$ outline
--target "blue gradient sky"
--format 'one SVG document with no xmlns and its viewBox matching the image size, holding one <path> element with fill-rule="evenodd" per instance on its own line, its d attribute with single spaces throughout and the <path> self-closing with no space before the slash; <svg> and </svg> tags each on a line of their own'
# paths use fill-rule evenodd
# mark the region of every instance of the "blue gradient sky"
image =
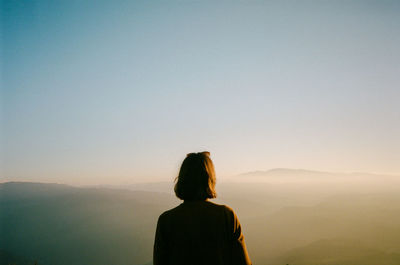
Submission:
<svg viewBox="0 0 400 265">
<path fill-rule="evenodd" d="M 1 13 L 2 33 L 2 118 L 3 180 L 45 181 L 78 184 L 127 183 L 173 179 L 185 154 L 192 151 L 210 151 L 216 165 L 217 174 L 222 177 L 253 170 L 263 170 L 276 167 L 302 168 L 335 171 L 361 171 L 400 174 L 400 1 L 122 1 L 2 1 Z"/>
</svg>

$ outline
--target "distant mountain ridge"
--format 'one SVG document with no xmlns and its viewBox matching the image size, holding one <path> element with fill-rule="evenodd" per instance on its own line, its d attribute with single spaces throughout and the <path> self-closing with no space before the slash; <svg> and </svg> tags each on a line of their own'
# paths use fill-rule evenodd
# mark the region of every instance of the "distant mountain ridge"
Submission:
<svg viewBox="0 0 400 265">
<path fill-rule="evenodd" d="M 29 260 L 37 260 L 40 265 L 65 265 L 69 264 L 92 265 L 123 264 L 140 265 L 150 263 L 154 232 L 158 216 L 164 211 L 176 205 L 176 199 L 170 194 L 141 191 L 135 191 L 98 188 L 82 188 L 58 184 L 23 182 L 8 182 L 0 184 L 0 222 L 1 226 L 0 247 L 0 265 L 8 265 L 12 262 L 18 261 L 16 265 L 24 265 L 21 257 L 25 257 Z"/>
<path fill-rule="evenodd" d="M 247 172 L 239 174 L 238 173 L 239 176 L 244 175 L 257 175 L 280 174 L 284 175 L 289 174 L 334 174 L 330 172 L 311 170 L 305 169 L 301 169 L 281 168 L 271 168 L 273 169 L 265 170 L 259 170 Z"/>
<path fill-rule="evenodd" d="M 220 195 L 214 202 L 229 205 L 239 216 L 253 263 L 273 265 L 291 264 L 306 265 L 396 265 L 400 264 L 400 185 L 393 185 L 390 181 L 380 188 L 373 182 L 363 187 L 363 180 L 353 185 L 319 182 L 315 186 L 313 182 L 295 183 L 244 183 L 240 182 L 220 183 L 217 189 Z M 176 206 L 180 201 L 172 194 L 165 192 L 142 191 L 145 189 L 167 189 L 173 184 L 155 183 L 130 187 L 137 190 L 91 187 L 80 188 L 66 185 L 22 182 L 0 183 L 0 265 L 10 265 L 13 260 L 16 265 L 24 265 L 25 261 L 37 260 L 39 265 L 110 265 L 151 265 L 152 251 L 155 229 L 158 216 L 164 211 Z M 294 175 L 289 173 L 288 179 Z"/>
<path fill-rule="evenodd" d="M 250 181 L 281 180 L 287 181 L 300 180 L 330 180 L 330 178 L 334 178 L 337 180 L 349 180 L 357 178 L 363 178 L 367 180 L 371 180 L 380 178 L 398 180 L 400 180 L 400 176 L 393 175 L 372 173 L 356 172 L 347 173 L 337 172 L 318 171 L 314 170 L 302 169 L 280 168 L 275 168 L 263 171 L 261 170 L 247 172 L 243 173 L 233 176 L 230 180 L 237 181 Z"/>
</svg>

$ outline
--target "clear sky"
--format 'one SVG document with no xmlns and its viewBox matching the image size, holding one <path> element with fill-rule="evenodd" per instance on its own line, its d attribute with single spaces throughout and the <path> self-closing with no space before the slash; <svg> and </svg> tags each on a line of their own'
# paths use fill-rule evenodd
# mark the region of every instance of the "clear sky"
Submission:
<svg viewBox="0 0 400 265">
<path fill-rule="evenodd" d="M 218 176 L 222 177 L 249 171 L 281 167 L 350 172 L 359 171 L 400 174 L 400 1 L 115 1 L 87 1 L 83 0 L 41 1 L 1 1 L 1 65 L 2 69 L 1 98 L 2 180 L 27 180 L 79 184 L 130 183 L 147 181 L 170 180 L 175 176 L 182 160 L 188 152 L 209 150 L 214 160 Z"/>
</svg>

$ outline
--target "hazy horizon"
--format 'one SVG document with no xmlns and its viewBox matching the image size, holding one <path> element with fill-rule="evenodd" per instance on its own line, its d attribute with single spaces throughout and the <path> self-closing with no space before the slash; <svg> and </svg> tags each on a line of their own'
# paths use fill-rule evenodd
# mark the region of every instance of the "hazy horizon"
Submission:
<svg viewBox="0 0 400 265">
<path fill-rule="evenodd" d="M 386 181 L 400 181 L 400 174 L 385 174 L 374 172 L 358 172 L 354 171 L 344 172 L 334 172 L 311 170 L 309 169 L 275 168 L 264 170 L 257 170 L 239 173 L 234 175 L 226 176 L 217 176 L 217 183 L 221 183 L 225 184 L 230 183 L 241 183 L 245 184 L 254 183 L 268 183 L 273 184 L 280 183 L 284 184 L 303 183 L 311 186 L 316 182 L 329 182 L 334 183 L 347 182 L 362 183 L 364 178 L 364 184 L 371 182 L 387 185 Z M 56 184 L 62 184 L 79 187 L 94 187 L 98 186 L 122 188 L 128 188 L 132 185 L 166 183 L 174 183 L 174 181 L 176 176 L 172 176 L 163 178 L 154 178 L 146 180 L 140 177 L 133 177 L 123 182 L 114 181 L 102 182 L 71 182 L 67 179 L 60 181 L 49 180 L 27 179 L 20 178 L 16 179 L 10 179 L 4 178 L 0 180 L 0 183 L 15 182 L 41 183 Z"/>
<path fill-rule="evenodd" d="M 180 164 L 188 152 L 210 151 L 219 179 L 246 172 L 276 168 L 297 168 L 333 172 L 361 172 L 400 175 L 400 88 L 400 1 L 226 1 L 95 1 L 61 1 L 33 0 L 29 1 L 1 1 L 1 66 L 0 181 L 30 181 L 64 183 L 78 185 L 136 183 L 172 180 L 177 174 Z"/>
<path fill-rule="evenodd" d="M 375 178 L 357 179 L 349 182 L 334 176 L 335 181 L 326 181 L 326 173 L 317 174 L 324 181 L 286 182 L 251 183 L 235 182 L 217 183 L 217 198 L 212 200 L 213 203 L 228 205 L 235 211 L 240 220 L 246 243 L 253 264 L 272 265 L 292 264 L 305 265 L 341 265 L 345 264 L 364 265 L 399 265 L 400 258 L 400 178 L 381 180 L 377 182 Z M 0 207 L 2 228 L 0 240 L 0 264 L 33 265 L 35 260 L 42 265 L 94 264 L 105 265 L 112 264 L 151 265 L 155 231 L 158 217 L 165 211 L 182 203 L 173 193 L 172 184 L 158 183 L 128 186 L 121 189 L 117 187 L 76 187 L 53 184 L 23 183 L 0 183 Z M 300 177 L 304 172 L 299 172 Z"/>
</svg>

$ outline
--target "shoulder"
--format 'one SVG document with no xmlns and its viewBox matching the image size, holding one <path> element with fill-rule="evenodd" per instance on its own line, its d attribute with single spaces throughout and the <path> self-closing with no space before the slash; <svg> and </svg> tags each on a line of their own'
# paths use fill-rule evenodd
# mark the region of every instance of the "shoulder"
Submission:
<svg viewBox="0 0 400 265">
<path fill-rule="evenodd" d="M 222 210 L 228 212 L 234 212 L 233 209 L 226 205 L 220 204 L 215 203 L 210 201 L 207 201 L 207 205 L 210 207 Z"/>
<path fill-rule="evenodd" d="M 235 214 L 234 210 L 230 207 L 226 205 L 218 205 L 229 215 L 235 215 Z"/>
<path fill-rule="evenodd" d="M 214 205 L 214 207 L 218 208 L 222 211 L 224 212 L 224 213 L 228 218 L 235 219 L 237 218 L 235 212 L 230 206 L 221 204 L 212 203 L 210 203 Z"/>
<path fill-rule="evenodd" d="M 178 212 L 181 207 L 181 205 L 179 205 L 175 207 L 166 211 L 165 211 L 159 216 L 158 221 L 160 222 L 164 222 L 172 216 L 177 212 Z"/>
<path fill-rule="evenodd" d="M 230 207 L 226 205 L 222 205 L 220 206 L 224 206 L 223 207 L 226 212 L 231 214 L 235 214 L 234 210 Z"/>
</svg>

